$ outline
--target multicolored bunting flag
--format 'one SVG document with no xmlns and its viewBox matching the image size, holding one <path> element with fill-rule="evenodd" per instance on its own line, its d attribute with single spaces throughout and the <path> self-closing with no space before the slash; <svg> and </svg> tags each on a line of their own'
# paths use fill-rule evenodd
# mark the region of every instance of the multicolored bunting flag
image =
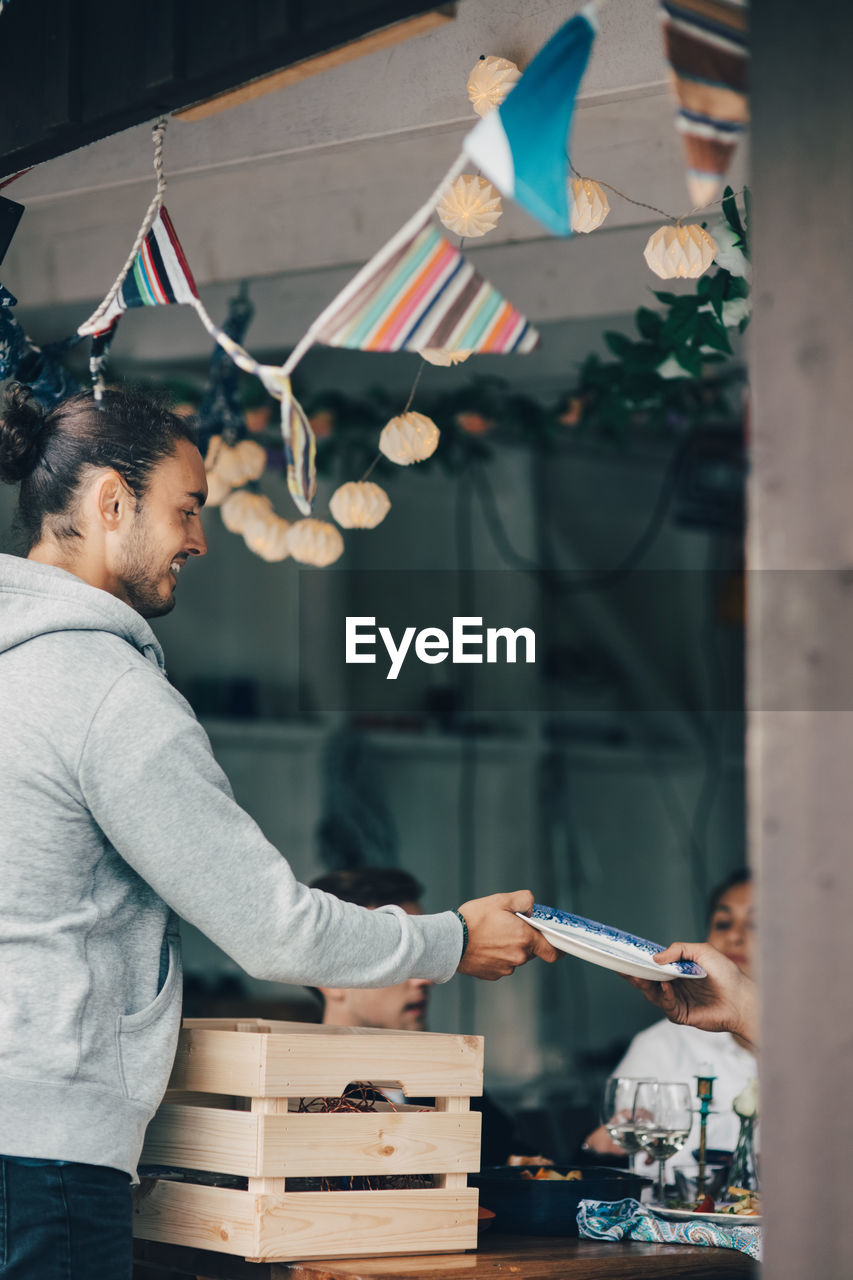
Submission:
<svg viewBox="0 0 853 1280">
<path fill-rule="evenodd" d="M 165 207 L 161 207 L 125 275 L 104 309 L 99 308 L 90 319 L 77 330 L 81 335 L 101 334 L 111 330 L 124 311 L 141 306 L 168 305 L 173 303 L 194 305 L 198 298 L 196 285 L 171 221 Z"/>
<path fill-rule="evenodd" d="M 739 139 L 749 123 L 748 78 L 748 46 L 749 24 L 748 0 L 660 0 L 666 54 L 672 69 L 675 93 L 679 104 L 677 128 L 684 138 L 689 196 L 698 208 L 715 199 Z"/>
<path fill-rule="evenodd" d="M 93 336 L 90 366 L 96 400 L 103 395 L 105 363 L 118 321 L 125 310 L 142 306 L 181 304 L 191 305 L 210 335 L 240 368 L 260 378 L 269 392 L 281 402 L 281 422 L 287 462 L 287 484 L 293 500 L 303 515 L 309 515 L 316 488 L 315 447 L 314 436 L 305 414 L 292 395 L 290 380 L 277 366 L 262 365 L 240 344 L 214 323 L 200 299 L 192 274 L 166 208 L 159 206 L 133 260 L 100 306 L 78 330 L 79 334 Z"/>
<path fill-rule="evenodd" d="M 309 329 L 310 339 L 332 346 L 374 351 L 419 350 L 432 347 L 459 348 L 487 353 L 528 352 L 535 347 L 540 337 L 527 319 L 475 270 L 473 266 L 433 223 L 431 206 L 425 206 L 371 260 Z"/>
<path fill-rule="evenodd" d="M 585 70 L 596 33 L 595 6 L 590 5 L 564 25 L 538 53 L 503 103 L 485 116 L 466 137 L 463 144 L 465 152 L 479 166 L 485 176 L 506 195 L 513 198 L 553 234 L 570 235 L 568 136 L 578 88 Z"/>
</svg>

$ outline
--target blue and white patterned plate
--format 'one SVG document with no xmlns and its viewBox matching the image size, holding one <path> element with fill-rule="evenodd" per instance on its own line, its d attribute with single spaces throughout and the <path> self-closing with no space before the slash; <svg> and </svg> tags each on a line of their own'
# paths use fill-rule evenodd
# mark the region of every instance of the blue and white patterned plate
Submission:
<svg viewBox="0 0 853 1280">
<path fill-rule="evenodd" d="M 705 970 L 694 962 L 685 960 L 663 965 L 656 964 L 651 957 L 666 948 L 651 941 L 587 918 L 535 903 L 531 916 L 518 915 L 545 935 L 556 948 L 598 965 L 625 975 L 665 982 L 674 978 L 706 978 Z"/>
</svg>

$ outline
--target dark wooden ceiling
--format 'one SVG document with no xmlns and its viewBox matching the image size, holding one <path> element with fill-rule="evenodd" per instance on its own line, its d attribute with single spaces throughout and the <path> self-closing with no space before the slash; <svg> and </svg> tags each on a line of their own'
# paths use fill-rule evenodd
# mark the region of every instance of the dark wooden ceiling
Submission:
<svg viewBox="0 0 853 1280">
<path fill-rule="evenodd" d="M 446 6 L 423 0 L 11 0 L 0 14 L 0 45 L 4 68 L 0 81 L 0 177 L 73 150 L 115 132 L 197 102 L 355 41 L 381 29 Z"/>
</svg>

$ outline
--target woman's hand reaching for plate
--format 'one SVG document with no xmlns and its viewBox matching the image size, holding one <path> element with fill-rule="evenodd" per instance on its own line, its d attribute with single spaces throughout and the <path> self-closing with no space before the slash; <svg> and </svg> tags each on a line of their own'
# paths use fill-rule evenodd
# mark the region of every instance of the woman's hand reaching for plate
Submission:
<svg viewBox="0 0 853 1280">
<path fill-rule="evenodd" d="M 707 976 L 703 979 L 656 982 L 638 978 L 626 979 L 643 992 L 650 1002 L 658 1006 L 672 1022 L 709 1031 L 728 1031 L 754 1046 L 758 1040 L 758 1019 L 756 986 L 733 962 L 709 944 L 675 942 L 653 958 L 656 963 L 665 964 L 680 960 L 691 960 L 703 966 Z"/>
</svg>

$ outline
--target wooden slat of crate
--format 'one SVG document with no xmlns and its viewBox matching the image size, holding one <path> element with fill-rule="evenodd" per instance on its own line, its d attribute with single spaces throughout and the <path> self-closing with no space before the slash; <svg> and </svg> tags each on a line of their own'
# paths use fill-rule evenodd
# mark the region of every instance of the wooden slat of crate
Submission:
<svg viewBox="0 0 853 1280">
<path fill-rule="evenodd" d="M 142 1153 L 142 1164 L 177 1166 L 191 1169 L 234 1174 L 247 1177 L 260 1174 L 259 1117 L 248 1112 L 164 1103 L 149 1124 Z"/>
<path fill-rule="evenodd" d="M 267 1202 L 261 1209 L 258 1258 L 304 1258 L 366 1254 L 390 1254 L 460 1250 L 476 1247 L 478 1191 L 472 1188 L 449 1191 L 439 1189 L 396 1191 L 294 1193 L 279 1197 L 266 1197 Z"/>
<path fill-rule="evenodd" d="M 135 1208 L 134 1233 L 138 1238 L 238 1254 L 263 1260 L 279 1260 L 463 1250 L 477 1246 L 477 1189 L 450 1190 L 289 1193 L 279 1196 L 254 1196 L 247 1192 L 161 1181 Z"/>
<path fill-rule="evenodd" d="M 134 1201 L 133 1230 L 137 1238 L 161 1241 L 246 1256 L 256 1256 L 258 1221 L 254 1197 L 245 1191 L 170 1182 L 161 1179 L 150 1190 L 143 1185 L 142 1192 Z"/>
<path fill-rule="evenodd" d="M 269 1034 L 188 1025 L 181 1032 L 169 1089 L 263 1097 L 288 1097 L 306 1095 L 339 1095 L 354 1079 L 399 1084 L 409 1096 L 468 1096 L 482 1093 L 483 1043 L 480 1037 L 415 1032 L 386 1032 L 371 1029 L 326 1027 L 295 1023 L 269 1023 L 260 1025 L 259 1030 L 270 1028 Z M 393 1062 L 393 1080 L 387 1078 Z"/>
<path fill-rule="evenodd" d="M 176 1056 L 168 1088 L 195 1092 L 240 1095 L 248 1097 L 263 1096 L 262 1082 L 264 1070 L 266 1036 L 222 1030 L 185 1029 L 180 1032 Z"/>
<path fill-rule="evenodd" d="M 354 1114 L 295 1113 L 271 1115 L 163 1103 L 147 1131 L 141 1162 L 255 1177 L 432 1174 L 465 1173 L 479 1168 L 480 1113 L 449 1114 L 412 1109 Z"/>
<path fill-rule="evenodd" d="M 264 1127 L 263 1164 L 288 1176 L 382 1175 L 464 1173 L 479 1169 L 480 1114 L 468 1112 L 464 1115 L 446 1115 L 435 1112 L 326 1114 L 291 1114 L 266 1118 Z"/>
</svg>

